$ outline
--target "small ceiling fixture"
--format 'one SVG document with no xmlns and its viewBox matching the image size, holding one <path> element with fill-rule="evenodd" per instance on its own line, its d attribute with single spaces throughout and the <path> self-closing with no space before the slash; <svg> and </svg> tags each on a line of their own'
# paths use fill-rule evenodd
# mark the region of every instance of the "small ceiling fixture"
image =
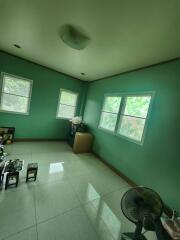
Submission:
<svg viewBox="0 0 180 240">
<path fill-rule="evenodd" d="M 80 28 L 76 26 L 71 26 L 73 25 L 65 24 L 67 25 L 63 25 L 60 29 L 60 31 L 59 35 L 62 41 L 67 45 L 72 48 L 77 50 L 81 50 L 85 48 L 89 45 L 90 41 L 90 39 L 84 31 Z"/>
<path fill-rule="evenodd" d="M 81 75 L 85 75 L 85 73 L 81 73 Z"/>
<path fill-rule="evenodd" d="M 17 44 L 14 44 L 14 47 L 19 48 L 21 48 L 21 46 Z"/>
</svg>

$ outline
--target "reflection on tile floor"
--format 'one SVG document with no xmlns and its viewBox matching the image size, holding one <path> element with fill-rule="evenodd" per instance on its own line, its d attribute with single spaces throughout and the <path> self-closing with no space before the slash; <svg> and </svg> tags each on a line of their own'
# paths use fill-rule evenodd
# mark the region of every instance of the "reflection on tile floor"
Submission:
<svg viewBox="0 0 180 240">
<path fill-rule="evenodd" d="M 0 192 L 0 240 L 8 239 L 13 240 L 57 240 L 61 239 L 66 240 L 120 240 L 122 232 L 134 231 L 135 226 L 126 219 L 123 215 L 120 208 L 120 200 L 124 192 L 129 189 L 128 184 L 97 159 L 93 154 L 74 154 L 69 146 L 64 142 L 31 142 L 27 143 L 15 143 L 6 147 L 6 150 L 9 154 L 8 159 L 20 158 L 25 161 L 24 168 L 20 175 L 19 187 Z M 37 181 L 26 183 L 25 180 L 27 164 L 31 162 L 37 162 L 39 166 Z M 153 233 L 147 233 L 147 238 L 150 240 L 156 239 Z"/>
</svg>

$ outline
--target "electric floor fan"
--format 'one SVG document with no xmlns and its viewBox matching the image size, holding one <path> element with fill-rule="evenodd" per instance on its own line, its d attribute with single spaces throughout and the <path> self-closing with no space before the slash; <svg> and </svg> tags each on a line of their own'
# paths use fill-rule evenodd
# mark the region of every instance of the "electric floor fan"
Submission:
<svg viewBox="0 0 180 240">
<path fill-rule="evenodd" d="M 123 233 L 122 235 L 122 239 L 125 240 L 147 240 L 147 238 L 142 234 L 142 230 L 149 231 L 155 231 L 158 240 L 168 240 L 172 239 L 170 237 L 163 227 L 160 218 L 163 212 L 164 205 L 159 195 L 154 191 L 148 188 L 144 187 L 136 187 L 127 191 L 123 196 L 121 200 L 121 208 L 123 213 L 126 217 L 128 219 L 136 225 L 136 228 L 134 233 Z"/>
</svg>

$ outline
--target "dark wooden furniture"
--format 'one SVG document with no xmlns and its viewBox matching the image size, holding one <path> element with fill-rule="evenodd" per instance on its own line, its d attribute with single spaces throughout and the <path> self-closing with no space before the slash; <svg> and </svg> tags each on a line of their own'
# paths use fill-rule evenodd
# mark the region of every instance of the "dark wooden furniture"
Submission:
<svg viewBox="0 0 180 240">
<path fill-rule="evenodd" d="M 19 172 L 8 172 L 6 176 L 5 189 L 6 190 L 9 186 L 13 186 L 17 187 L 18 186 L 19 178 Z"/>
<path fill-rule="evenodd" d="M 3 145 L 7 143 L 12 143 L 14 140 L 15 128 L 13 127 L 0 127 L 0 136 L 2 136 L 2 143 L 0 144 L 4 144 Z"/>
<path fill-rule="evenodd" d="M 30 179 L 36 181 L 38 168 L 38 164 L 36 163 L 31 163 L 29 164 L 28 165 L 27 170 L 26 181 L 27 183 Z"/>
<path fill-rule="evenodd" d="M 68 137 L 67 137 L 69 145 L 73 147 L 76 133 L 79 132 L 87 132 L 87 126 L 84 124 L 83 123 L 79 124 L 74 124 L 70 123 L 70 129 L 69 127 Z"/>
</svg>

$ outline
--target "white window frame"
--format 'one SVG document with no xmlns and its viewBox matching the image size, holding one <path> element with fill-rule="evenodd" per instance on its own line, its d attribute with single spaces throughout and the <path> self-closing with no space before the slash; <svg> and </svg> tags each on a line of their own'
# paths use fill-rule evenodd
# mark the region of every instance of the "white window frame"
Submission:
<svg viewBox="0 0 180 240">
<path fill-rule="evenodd" d="M 107 112 L 103 110 L 104 108 L 105 103 L 105 99 L 108 97 L 120 97 L 122 102 L 122 96 L 118 94 L 119 95 L 115 94 L 111 93 L 113 94 L 104 94 L 103 104 L 101 110 L 100 118 L 98 128 L 102 129 L 103 130 L 111 133 L 115 133 L 116 129 L 117 122 L 119 117 L 119 109 L 117 113 L 118 114 L 114 113 L 115 114 L 117 115 L 117 119 L 114 130 L 115 131 L 107 129 L 102 127 L 103 126 L 100 126 L 102 115 L 103 112 Z M 120 105 L 121 107 L 121 103 L 120 101 Z M 109 113 L 111 113 L 110 111 Z"/>
<path fill-rule="evenodd" d="M 144 143 L 146 133 L 149 119 L 150 114 L 152 106 L 152 104 L 154 100 L 155 92 L 153 91 L 149 91 L 151 92 L 147 92 L 125 93 L 116 93 L 104 94 L 103 103 L 101 109 L 99 120 L 98 129 L 99 129 L 105 132 L 110 133 L 116 136 L 120 137 L 124 139 L 142 146 Z M 118 130 L 120 123 L 120 119 L 121 115 L 125 115 L 123 113 L 125 108 L 126 100 L 127 97 L 137 97 L 140 96 L 151 96 L 151 98 L 149 106 L 147 113 L 147 115 L 145 119 L 145 123 L 142 135 L 141 141 L 136 140 L 126 136 L 122 135 L 119 132 L 118 134 Z M 114 131 L 111 131 L 100 126 L 101 116 L 102 114 L 105 101 L 105 98 L 109 96 L 112 96 L 121 97 L 121 101 L 118 113 L 115 129 Z"/>
<path fill-rule="evenodd" d="M 59 117 L 58 114 L 59 110 L 58 112 L 59 108 L 60 104 L 61 104 L 60 99 L 61 101 L 61 94 L 64 90 L 64 92 L 68 92 L 72 94 L 75 94 L 77 96 L 76 99 L 75 108 L 74 115 L 75 117 L 77 113 L 77 108 L 78 102 L 79 94 L 80 93 L 69 90 L 61 88 L 60 87 L 60 91 L 59 95 L 57 108 L 56 115 L 56 119 L 60 119 L 69 120 L 72 118 Z M 74 106 L 70 105 L 66 105 L 69 106 L 74 107 Z M 63 104 L 61 105 L 65 105 L 67 104 Z"/>
<path fill-rule="evenodd" d="M 29 79 L 19 76 L 3 72 L 1 73 L 0 86 L 0 112 L 10 113 L 15 114 L 25 115 L 29 115 L 30 110 L 31 96 L 32 94 L 33 80 Z M 7 76 L 19 79 L 21 80 L 30 82 L 30 86 L 29 95 L 27 98 L 28 98 L 27 111 L 25 112 L 12 111 L 1 109 L 2 96 L 4 85 L 4 77 Z M 12 95 L 16 95 L 14 94 L 9 94 Z M 8 94 L 7 92 L 6 94 Z"/>
</svg>

